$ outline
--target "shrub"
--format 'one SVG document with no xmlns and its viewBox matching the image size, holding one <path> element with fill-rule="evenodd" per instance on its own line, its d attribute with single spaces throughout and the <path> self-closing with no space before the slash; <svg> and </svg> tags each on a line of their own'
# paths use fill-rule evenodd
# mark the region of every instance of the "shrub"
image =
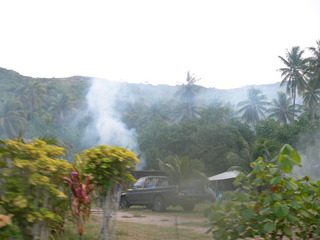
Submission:
<svg viewBox="0 0 320 240">
<path fill-rule="evenodd" d="M 13 215 L 12 220 L 17 224 L 24 239 L 37 238 L 44 240 L 48 239 L 50 232 L 50 228 L 63 221 L 61 212 L 63 208 L 62 205 L 67 204 L 65 200 L 66 196 L 63 192 L 63 179 L 71 169 L 72 165 L 60 158 L 64 155 L 64 149 L 56 146 L 52 146 L 43 141 L 36 139 L 28 143 L 20 139 L 16 140 L 4 140 L 0 146 L 0 205 L 6 213 Z"/>
<path fill-rule="evenodd" d="M 265 163 L 262 158 L 259 158 L 250 165 L 253 169 L 249 175 L 241 174 L 236 178 L 234 184 L 239 187 L 237 191 L 228 195 L 228 200 L 215 203 L 207 210 L 208 223 L 211 228 L 207 231 L 212 233 L 214 239 L 242 239 L 259 236 L 268 239 L 282 239 L 286 237 L 290 239 L 298 239 L 320 238 L 320 211 L 319 207 L 320 187 L 320 181 L 313 182 L 308 176 L 300 178 L 292 176 L 291 172 L 294 166 L 301 166 L 299 154 L 289 145 L 284 145 L 280 151 L 276 163 Z"/>
</svg>

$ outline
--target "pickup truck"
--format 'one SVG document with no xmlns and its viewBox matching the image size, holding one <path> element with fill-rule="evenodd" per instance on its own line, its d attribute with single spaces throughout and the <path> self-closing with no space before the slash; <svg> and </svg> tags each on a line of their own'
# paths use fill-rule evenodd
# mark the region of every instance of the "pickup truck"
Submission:
<svg viewBox="0 0 320 240">
<path fill-rule="evenodd" d="M 120 199 L 120 208 L 125 209 L 129 208 L 131 206 L 136 205 L 145 206 L 157 212 L 161 212 L 165 211 L 166 207 L 171 206 L 180 206 L 186 211 L 192 211 L 196 203 L 209 199 L 209 197 L 207 193 L 204 185 L 200 184 L 192 184 L 195 186 L 190 186 L 182 188 L 176 185 L 170 185 L 168 178 L 163 176 L 146 176 L 138 179 L 133 186 L 133 188 L 123 192 Z"/>
</svg>

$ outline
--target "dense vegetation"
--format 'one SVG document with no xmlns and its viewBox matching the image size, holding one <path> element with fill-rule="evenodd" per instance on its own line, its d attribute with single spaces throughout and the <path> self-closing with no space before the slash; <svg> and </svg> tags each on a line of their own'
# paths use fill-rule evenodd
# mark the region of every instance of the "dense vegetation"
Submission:
<svg viewBox="0 0 320 240">
<path fill-rule="evenodd" d="M 209 229 L 215 239 L 270 239 L 280 240 L 285 239 L 319 239 L 320 233 L 319 228 L 320 222 L 319 207 L 320 192 L 319 188 L 320 184 L 320 180 L 313 182 L 308 176 L 298 177 L 291 175 L 293 168 L 301 166 L 301 160 L 299 155 L 290 145 L 286 144 L 281 149 L 278 156 L 273 161 L 266 163 L 263 158 L 259 158 L 251 163 L 252 171 L 247 175 L 240 173 L 236 178 L 234 184 L 239 187 L 236 191 L 226 194 L 226 201 L 220 200 L 213 204 L 206 213 L 209 219 L 208 223 Z"/>
<path fill-rule="evenodd" d="M 139 160 L 132 151 L 119 147 L 112 147 L 105 145 L 90 148 L 75 156 L 74 164 L 67 163 L 64 157 L 66 152 L 64 148 L 57 146 L 58 142 L 38 139 L 33 140 L 18 138 L 17 139 L 0 141 L 0 239 L 7 240 L 15 239 L 36 240 L 60 239 L 58 235 L 63 231 L 66 221 L 71 221 L 76 224 L 80 240 L 84 237 L 85 223 L 91 212 L 91 201 L 98 196 L 99 200 L 97 206 L 101 205 L 103 212 L 102 216 L 103 222 L 99 239 L 106 240 L 115 232 L 109 230 L 115 229 L 109 225 L 110 216 L 118 209 L 118 204 L 114 199 L 121 194 L 122 184 L 134 180 L 129 169 L 134 169 Z"/>
<path fill-rule="evenodd" d="M 304 171 L 315 176 L 319 165 L 317 161 L 319 141 L 317 130 L 320 126 L 319 115 L 320 87 L 320 42 L 316 41 L 316 46 L 303 50 L 297 47 L 287 50 L 284 57 L 278 57 L 284 66 L 279 71 L 283 81 L 279 84 L 251 87 L 235 90 L 222 90 L 205 88 L 197 85 L 198 80 L 195 75 L 188 73 L 184 83 L 177 86 L 134 84 L 121 83 L 115 98 L 114 110 L 128 129 L 135 129 L 139 157 L 146 163 L 142 166 L 146 169 L 159 169 L 159 160 L 163 161 L 171 156 L 187 157 L 191 159 L 196 159 L 203 163 L 208 176 L 222 172 L 231 168 L 236 169 L 249 170 L 249 164 L 261 155 L 267 160 L 272 159 L 278 152 L 282 145 L 288 143 L 298 150 L 304 161 Z M 87 94 L 90 90 L 91 79 L 84 77 L 73 77 L 62 79 L 38 79 L 22 76 L 16 72 L 0 68 L 0 138 L 14 138 L 20 135 L 28 139 L 56 136 L 68 151 L 67 159 L 72 163 L 74 155 L 99 143 L 99 136 L 93 129 L 88 136 L 88 128 L 94 124 L 95 115 L 88 110 Z M 304 58 L 304 51 L 308 51 L 312 57 Z"/>
</svg>

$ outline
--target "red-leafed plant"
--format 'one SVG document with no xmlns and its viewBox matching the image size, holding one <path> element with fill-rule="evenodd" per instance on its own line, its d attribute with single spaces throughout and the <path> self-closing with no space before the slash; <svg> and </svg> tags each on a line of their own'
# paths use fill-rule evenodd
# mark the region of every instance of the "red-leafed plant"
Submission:
<svg viewBox="0 0 320 240">
<path fill-rule="evenodd" d="M 70 178 L 63 178 L 69 185 L 73 195 L 71 206 L 72 214 L 76 221 L 77 226 L 80 240 L 83 238 L 84 229 L 85 221 L 89 218 L 91 209 L 91 202 L 92 200 L 90 194 L 92 194 L 94 190 L 94 185 L 91 183 L 93 178 L 89 175 L 83 176 L 85 177 L 80 176 L 79 172 L 75 167 L 74 169 L 75 171 L 70 173 Z"/>
</svg>

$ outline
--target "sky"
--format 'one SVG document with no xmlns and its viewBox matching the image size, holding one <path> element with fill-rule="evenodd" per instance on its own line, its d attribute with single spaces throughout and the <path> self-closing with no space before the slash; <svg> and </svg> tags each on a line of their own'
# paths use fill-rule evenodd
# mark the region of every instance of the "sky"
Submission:
<svg viewBox="0 0 320 240">
<path fill-rule="evenodd" d="M 197 85 L 222 89 L 236 88 L 247 85 L 256 85 L 273 83 L 281 81 L 281 75 L 277 70 L 284 66 L 278 56 L 285 56 L 285 51 L 299 45 L 303 49 L 315 46 L 320 37 L 320 0 L 112 0 L 0 0 L 0 67 L 17 71 L 22 75 L 40 78 L 83 76 L 102 78 L 114 81 L 177 85 L 185 82 L 188 70 L 198 79 Z"/>
</svg>

